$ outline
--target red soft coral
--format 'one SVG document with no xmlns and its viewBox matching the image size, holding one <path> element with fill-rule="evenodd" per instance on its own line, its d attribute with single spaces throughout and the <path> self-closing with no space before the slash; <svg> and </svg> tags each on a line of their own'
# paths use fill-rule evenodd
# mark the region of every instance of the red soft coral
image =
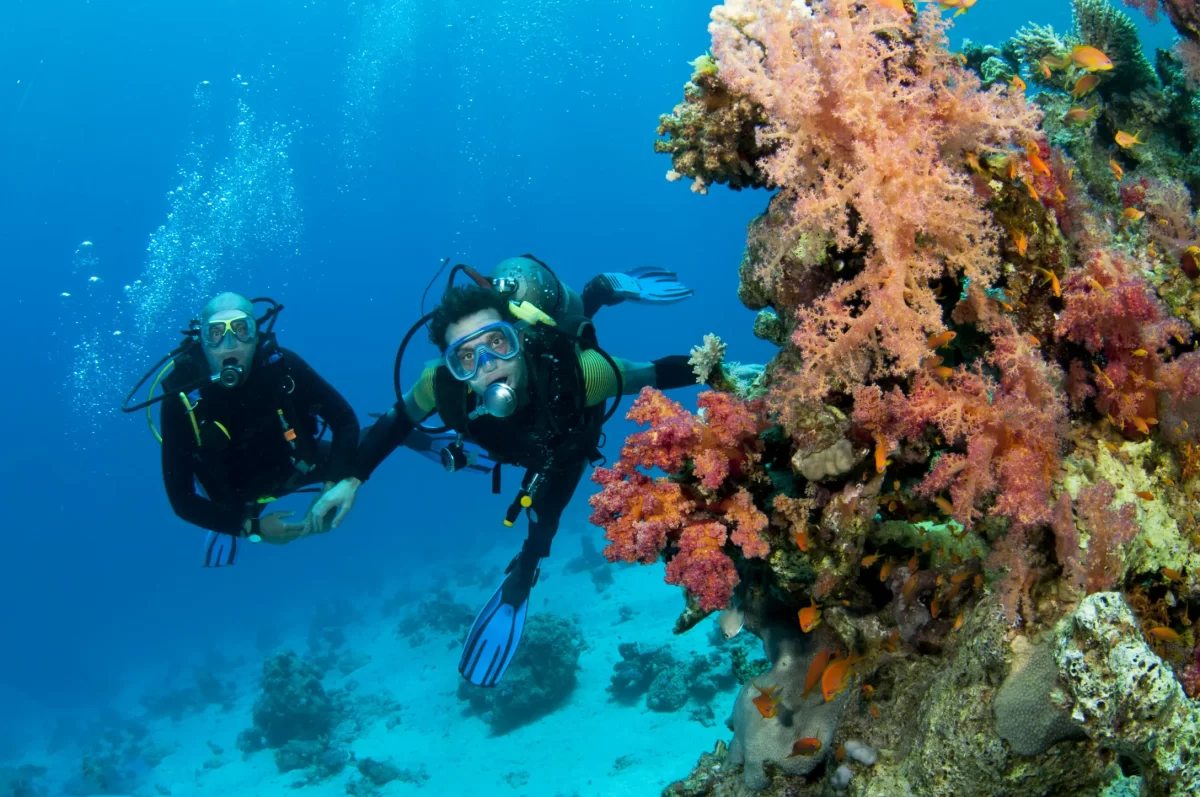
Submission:
<svg viewBox="0 0 1200 797">
<path fill-rule="evenodd" d="M 697 399 L 703 415 L 694 415 L 653 388 L 645 388 L 626 417 L 650 427 L 627 438 L 619 461 L 611 468 L 598 468 L 591 478 L 604 489 L 589 499 L 592 523 L 604 528 L 608 544 L 604 552 L 609 561 L 653 563 L 663 554 L 668 558 L 667 582 L 684 585 L 708 610 L 726 604 L 739 579 L 733 557 L 765 558 L 770 548 L 761 534 L 768 525 L 768 517 L 755 506 L 753 496 L 739 480 L 747 479 L 746 464 L 758 458 L 758 434 L 764 423 L 760 402 L 744 402 L 726 394 L 704 393 Z M 664 469 L 669 477 L 652 478 L 638 469 Z"/>
<path fill-rule="evenodd" d="M 1115 424 L 1128 435 L 1144 434 L 1157 417 L 1158 388 L 1155 381 L 1162 362 L 1161 351 L 1166 348 L 1173 337 L 1190 334 L 1189 326 L 1171 316 L 1140 273 L 1142 266 L 1116 250 L 1103 249 L 1092 254 L 1085 264 L 1070 271 L 1062 285 L 1064 307 L 1055 326 L 1055 336 L 1082 345 L 1103 360 L 1092 365 L 1097 410 L 1110 416 Z"/>
<path fill-rule="evenodd" d="M 723 608 L 727 605 L 739 580 L 737 572 L 732 561 L 722 550 L 727 537 L 726 527 L 716 521 L 689 525 L 679 539 L 679 551 L 667 564 L 665 582 L 682 586 L 696 598 L 701 609 L 711 611 Z"/>
<path fill-rule="evenodd" d="M 934 8 L 923 13 L 915 24 L 907 13 L 853 0 L 817 0 L 809 4 L 780 0 L 734 0 L 713 9 L 710 30 L 720 78 L 732 91 L 761 105 L 769 121 L 759 129 L 760 143 L 769 154 L 759 164 L 792 208 L 790 240 L 831 238 L 838 250 L 866 250 L 865 267 L 809 307 L 797 308 L 798 322 L 791 340 L 802 352 L 796 390 L 802 398 L 819 398 L 832 389 L 848 390 L 874 377 L 912 374 L 927 354 L 926 338 L 945 329 L 933 283 L 946 274 L 963 275 L 979 286 L 989 284 L 997 269 L 995 228 L 963 165 L 966 151 L 999 152 L 1036 136 L 1041 115 L 1018 93 L 999 87 L 984 91 L 977 75 L 963 66 L 947 49 L 946 24 Z M 758 275 L 770 284 L 786 278 L 786 274 Z"/>
</svg>

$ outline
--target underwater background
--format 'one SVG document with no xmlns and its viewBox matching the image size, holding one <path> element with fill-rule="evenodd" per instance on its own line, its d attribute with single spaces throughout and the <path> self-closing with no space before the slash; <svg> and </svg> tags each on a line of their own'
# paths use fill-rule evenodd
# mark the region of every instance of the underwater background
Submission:
<svg viewBox="0 0 1200 797">
<path fill-rule="evenodd" d="M 231 289 L 285 304 L 275 331 L 351 401 L 363 423 L 392 404 L 392 357 L 443 257 L 485 269 L 504 258 L 531 251 L 577 290 L 597 273 L 657 264 L 677 271 L 696 296 L 666 308 L 629 304 L 601 311 L 597 326 L 606 350 L 634 360 L 687 352 L 709 333 L 721 335 L 731 359 L 765 364 L 779 348 L 754 335 L 755 316 L 737 297 L 747 223 L 765 207 L 765 193 L 711 188 L 704 197 L 664 178 L 672 163 L 653 149 L 659 117 L 678 103 L 696 57 L 711 48 L 708 3 L 678 0 L 238 1 L 5 0 L 0 9 L 0 236 L 9 334 L 0 404 L 7 442 L 0 473 L 7 519 L 0 569 L 0 794 L 270 794 L 293 786 L 338 795 L 352 779 L 363 794 L 650 794 L 683 777 L 720 738 L 739 687 L 709 623 L 680 638 L 671 634 L 681 592 L 645 568 L 588 564 L 586 551 L 603 547 L 602 531 L 587 523 L 593 484 L 585 480 L 566 517 L 532 611 L 578 617 L 565 633 L 587 646 L 577 683 L 510 729 L 456 693 L 460 614 L 474 615 L 525 533 L 500 524 L 509 496 L 491 494 L 484 476 L 452 474 L 401 448 L 377 471 L 341 530 L 289 546 L 245 550 L 234 568 L 203 569 L 200 531 L 175 518 L 163 494 L 158 449 L 141 413 L 122 415 L 119 402 L 213 294 Z M 341 762 L 282 771 L 266 752 L 238 754 L 237 732 L 250 726 L 265 659 L 286 648 L 318 660 L 327 685 L 359 714 L 359 750 L 347 741 Z M 614 698 L 610 681 L 627 642 L 673 650 L 713 680 L 708 696 L 669 712 Z M 1072 3 L 981 0 L 950 30 L 951 44 L 1002 42 L 1030 21 L 1070 30 Z M 1131 11 L 1147 53 L 1176 41 L 1175 29 Z M 634 427 L 621 413 L 606 429 L 610 461 Z M 399 774 L 377 780 L 351 756 L 394 764 Z M 405 369 L 408 380 L 434 351 L 424 344 Z M 691 408 L 701 388 L 670 395 Z"/>
</svg>

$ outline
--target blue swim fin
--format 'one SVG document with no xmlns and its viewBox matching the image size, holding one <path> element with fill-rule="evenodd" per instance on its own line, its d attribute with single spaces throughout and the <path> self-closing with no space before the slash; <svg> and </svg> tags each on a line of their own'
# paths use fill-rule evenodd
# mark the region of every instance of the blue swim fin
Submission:
<svg viewBox="0 0 1200 797">
<path fill-rule="evenodd" d="M 459 672 L 468 681 L 479 686 L 492 687 L 498 684 L 517 652 L 527 613 L 529 595 L 537 577 L 537 564 L 525 565 L 519 555 L 510 566 L 510 572 L 476 619 L 467 637 L 459 664 Z"/>
<path fill-rule="evenodd" d="M 223 534 L 207 530 L 204 547 L 204 567 L 213 567 L 232 566 L 235 562 L 238 546 L 238 538 L 228 534 Z"/>
<path fill-rule="evenodd" d="M 682 301 L 694 295 L 694 291 L 679 282 L 676 273 L 652 266 L 647 266 L 634 269 L 625 273 L 609 272 L 602 274 L 601 278 L 607 281 L 616 296 L 627 300 L 651 304 L 669 304 Z"/>
</svg>

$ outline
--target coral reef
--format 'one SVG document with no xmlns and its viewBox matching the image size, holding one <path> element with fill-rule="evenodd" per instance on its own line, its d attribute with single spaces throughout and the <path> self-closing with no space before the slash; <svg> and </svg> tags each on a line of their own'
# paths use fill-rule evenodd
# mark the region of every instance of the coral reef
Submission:
<svg viewBox="0 0 1200 797">
<path fill-rule="evenodd" d="M 579 657 L 586 646 L 577 620 L 545 613 L 532 616 L 526 624 L 521 645 L 511 664 L 503 682 L 495 688 L 478 687 L 464 680 L 459 682 L 457 695 L 459 699 L 467 702 L 469 712 L 481 715 L 495 734 L 501 734 L 533 721 L 557 709 L 568 697 L 576 685 Z"/>
<path fill-rule="evenodd" d="M 951 3 L 731 0 L 711 11 L 712 53 L 698 59 L 682 105 L 660 125 L 658 148 L 701 194 L 717 184 L 775 190 L 748 230 L 738 298 L 757 314 L 753 332 L 779 348 L 749 390 L 712 377 L 731 349 L 713 334 L 692 355 L 709 388 L 695 413 L 647 389 L 628 415 L 644 428 L 628 438 L 615 465 L 596 471 L 591 521 L 605 530 L 609 560 L 667 564 L 667 582 L 682 587 L 685 601 L 674 631 L 685 632 L 717 609 L 744 614 L 744 629 L 763 644 L 764 664 L 744 645 L 731 651 L 741 690 L 730 721 L 735 734 L 667 794 L 721 794 L 740 788 L 785 793 L 964 795 L 1054 793 L 1180 793 L 1200 789 L 1194 696 L 1200 688 L 1200 643 L 1192 619 L 1200 614 L 1200 351 L 1200 229 L 1193 195 L 1200 187 L 1200 99 L 1200 16 L 1193 2 L 1134 0 L 1125 4 L 1166 15 L 1188 40 L 1174 52 L 1145 52 L 1132 19 L 1109 0 L 1072 0 L 1072 26 L 1064 33 L 1031 22 L 1007 42 L 948 48 Z M 852 741 L 878 752 L 870 764 L 848 753 Z"/>
<path fill-rule="evenodd" d="M 319 671 L 292 651 L 283 651 L 264 660 L 261 686 L 262 692 L 253 706 L 253 727 L 249 734 L 259 734 L 265 747 L 280 748 L 292 741 L 315 741 L 326 735 L 333 727 L 335 716 L 331 702 L 321 683 Z"/>
</svg>

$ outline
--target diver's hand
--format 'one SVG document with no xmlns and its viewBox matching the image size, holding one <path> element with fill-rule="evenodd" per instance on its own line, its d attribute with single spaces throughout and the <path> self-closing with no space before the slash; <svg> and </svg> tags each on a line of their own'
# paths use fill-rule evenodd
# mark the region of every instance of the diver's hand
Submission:
<svg viewBox="0 0 1200 797">
<path fill-rule="evenodd" d="M 296 513 L 285 511 L 279 511 L 263 516 L 259 521 L 259 534 L 264 542 L 272 544 L 286 544 L 307 534 L 309 530 L 309 523 L 293 523 L 285 522 L 285 518 L 291 517 Z"/>
<path fill-rule="evenodd" d="M 338 528 L 354 505 L 357 491 L 362 483 L 359 479 L 351 477 L 342 480 L 324 493 L 313 506 L 310 512 L 313 533 L 321 533 Z M 332 518 L 328 517 L 332 513 Z"/>
</svg>

